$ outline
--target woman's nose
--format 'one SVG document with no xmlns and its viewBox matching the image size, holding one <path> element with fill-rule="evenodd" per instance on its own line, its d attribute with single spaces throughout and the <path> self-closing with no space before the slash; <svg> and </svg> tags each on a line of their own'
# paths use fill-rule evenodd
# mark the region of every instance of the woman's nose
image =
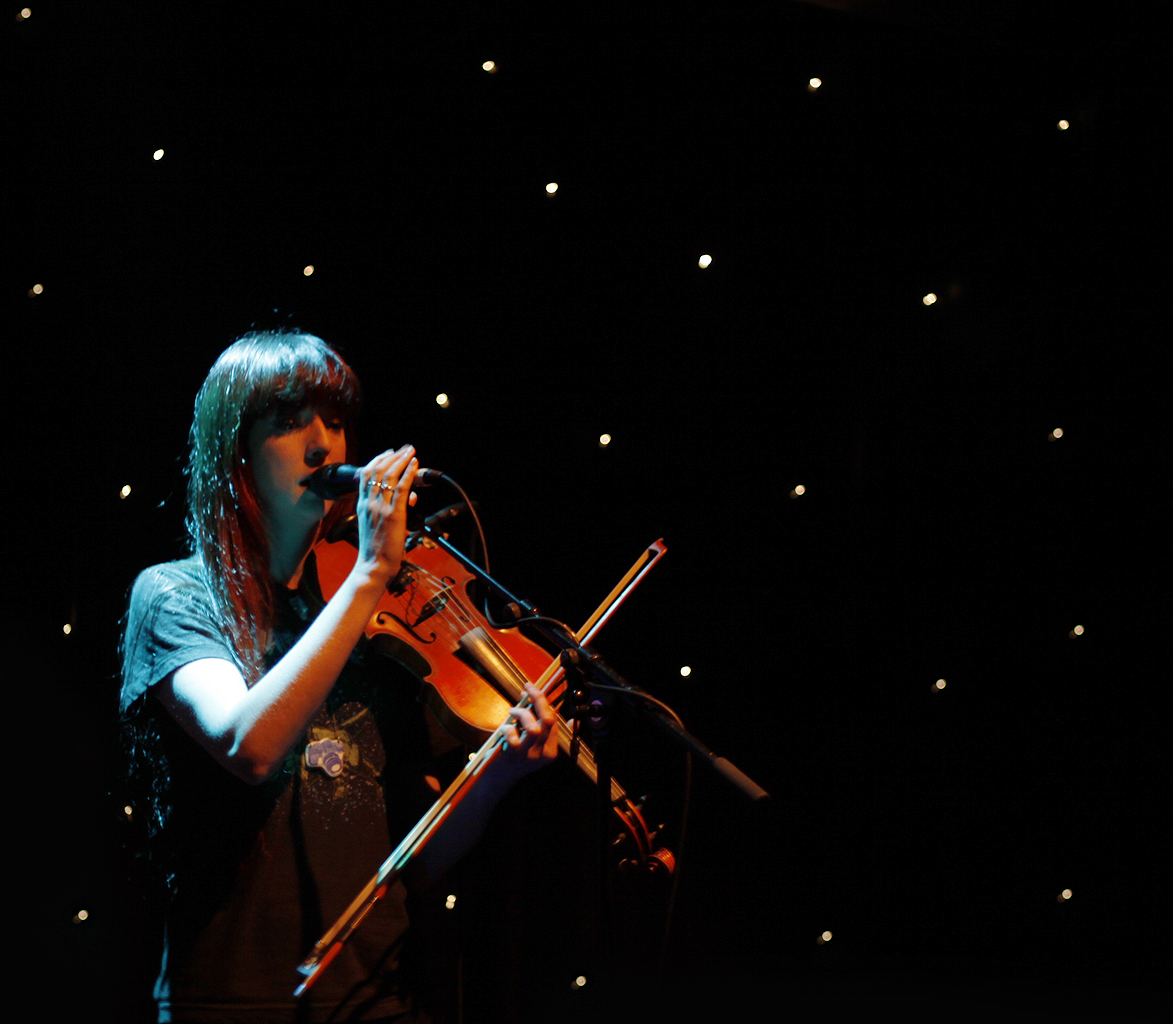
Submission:
<svg viewBox="0 0 1173 1024">
<path fill-rule="evenodd" d="M 330 453 L 332 440 L 331 435 L 320 416 L 315 416 L 310 426 L 306 441 L 307 446 L 305 460 L 307 465 L 311 468 L 317 468 L 323 464 Z"/>
</svg>

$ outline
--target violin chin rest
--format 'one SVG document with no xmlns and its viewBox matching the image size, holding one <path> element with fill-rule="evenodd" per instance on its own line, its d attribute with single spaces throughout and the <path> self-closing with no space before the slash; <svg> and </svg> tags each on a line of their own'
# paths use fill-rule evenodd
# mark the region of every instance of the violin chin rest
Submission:
<svg viewBox="0 0 1173 1024">
<path fill-rule="evenodd" d="M 357 548 L 358 534 L 357 513 L 339 519 L 331 525 L 326 535 L 325 540 L 331 543 L 346 541 L 352 544 Z"/>
</svg>

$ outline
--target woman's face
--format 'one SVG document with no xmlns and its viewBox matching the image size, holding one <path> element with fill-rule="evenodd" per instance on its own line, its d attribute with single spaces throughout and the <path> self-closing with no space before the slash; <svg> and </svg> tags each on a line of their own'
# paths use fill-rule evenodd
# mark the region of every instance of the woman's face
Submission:
<svg viewBox="0 0 1173 1024">
<path fill-rule="evenodd" d="M 321 520 L 331 504 L 313 493 L 299 482 L 323 464 L 344 462 L 346 453 L 346 445 L 341 416 L 335 409 L 311 406 L 296 408 L 287 404 L 279 404 L 253 423 L 247 439 L 248 458 L 251 466 L 259 503 L 271 527 L 280 530 L 302 524 L 311 525 Z"/>
</svg>

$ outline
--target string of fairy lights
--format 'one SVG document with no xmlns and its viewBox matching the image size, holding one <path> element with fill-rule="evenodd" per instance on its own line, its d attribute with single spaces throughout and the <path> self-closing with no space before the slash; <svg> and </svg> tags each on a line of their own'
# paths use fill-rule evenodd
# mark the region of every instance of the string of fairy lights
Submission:
<svg viewBox="0 0 1173 1024">
<path fill-rule="evenodd" d="M 54 293 L 51 281 L 38 280 L 27 287 L 28 299 L 39 302 L 52 302 Z M 556 201 L 564 194 L 566 184 L 550 180 L 540 187 L 549 200 Z M 701 252 L 695 257 L 698 272 L 711 272 L 718 261 L 711 252 Z M 918 297 L 911 295 L 909 302 L 918 302 L 927 310 L 944 302 L 936 292 L 928 292 Z M 144 148 L 144 157 L 158 164 L 168 158 L 169 150 L 162 145 Z M 435 403 L 440 409 L 449 410 L 459 403 L 459 396 L 444 392 L 435 395 Z M 605 450 L 623 442 L 609 431 L 597 434 L 597 447 Z M 788 498 L 797 500 L 808 496 L 808 485 L 797 481 L 789 489 Z M 810 77 L 806 83 L 806 92 L 816 97 L 824 88 L 824 80 L 818 77 Z M 947 680 L 942 677 L 929 682 L 928 691 L 939 697 L 947 691 Z M 486 60 L 479 66 L 487 75 L 503 74 L 501 65 L 493 60 Z M 119 484 L 119 498 L 131 502 L 136 495 L 132 483 Z M 92 921 L 93 915 L 88 909 L 80 908 L 73 913 L 72 920 L 77 924 Z M 1070 626 L 1067 635 L 1075 641 L 1087 635 L 1087 629 L 1083 623 Z M 813 941 L 821 947 L 832 942 L 833 932 L 829 929 L 818 932 Z M 1061 132 L 1071 131 L 1075 125 L 1068 117 L 1054 121 L 1054 129 Z M 1065 431 L 1057 426 L 1044 436 L 1047 442 L 1057 442 L 1066 437 Z M 68 621 L 61 625 L 62 637 L 76 638 L 76 622 Z M 319 264 L 305 264 L 297 272 L 308 280 L 319 270 Z M 1073 889 L 1062 888 L 1055 898 L 1060 905 L 1073 900 Z M 695 679 L 696 675 L 692 666 L 685 664 L 678 669 L 681 679 Z M 33 17 L 32 8 L 24 7 L 16 15 L 16 22 L 26 22 Z M 456 907 L 456 894 L 448 893 L 444 895 L 444 907 L 450 911 Z M 571 988 L 580 989 L 586 986 L 587 978 L 578 974 L 570 983 Z M 122 811 L 129 821 L 134 815 L 134 808 L 127 804 Z"/>
</svg>

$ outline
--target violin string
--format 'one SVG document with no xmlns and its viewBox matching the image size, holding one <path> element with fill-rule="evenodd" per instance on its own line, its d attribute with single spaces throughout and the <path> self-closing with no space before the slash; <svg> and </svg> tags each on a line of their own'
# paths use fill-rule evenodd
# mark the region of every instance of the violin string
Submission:
<svg viewBox="0 0 1173 1024">
<path fill-rule="evenodd" d="M 439 602 L 436 612 L 422 623 L 436 618 L 440 627 L 437 631 L 455 650 L 459 648 L 461 638 L 477 627 L 476 621 L 460 599 L 453 583 L 440 579 L 421 567 L 413 566 L 412 576 L 413 581 L 404 592 L 396 596 L 408 617 L 404 621 L 414 630 L 416 623 L 412 621 L 413 614 L 431 604 Z M 489 638 L 499 656 L 510 665 L 519 677 L 525 679 L 525 675 L 505 652 Z M 520 707 L 527 707 L 531 702 L 526 692 L 522 690 L 512 695 Z M 416 597 L 424 598 L 422 605 L 417 605 Z M 430 591 L 423 583 L 431 584 Z"/>
<path fill-rule="evenodd" d="M 454 649 L 458 649 L 462 637 L 478 625 L 460 599 L 453 584 L 418 566 L 413 566 L 412 576 L 413 581 L 403 593 L 395 595 L 408 617 L 404 622 L 411 622 L 411 616 L 419 608 L 445 598 L 431 618 L 438 618 L 441 628 L 437 630 Z M 556 724 L 560 748 L 568 754 L 573 740 L 572 727 L 565 717 L 556 710 Z M 592 752 L 587 745 L 579 743 L 577 762 L 592 780 L 597 774 L 597 766 Z M 521 678 L 526 677 L 508 655 L 489 637 L 498 654 Z M 617 780 L 611 779 L 612 799 L 617 803 L 626 798 L 626 794 Z M 563 677 L 561 672 L 554 672 L 550 677 L 543 692 L 549 696 Z M 518 707 L 529 707 L 532 703 L 525 690 L 512 694 Z M 417 598 L 423 598 L 422 605 L 417 604 Z"/>
</svg>

